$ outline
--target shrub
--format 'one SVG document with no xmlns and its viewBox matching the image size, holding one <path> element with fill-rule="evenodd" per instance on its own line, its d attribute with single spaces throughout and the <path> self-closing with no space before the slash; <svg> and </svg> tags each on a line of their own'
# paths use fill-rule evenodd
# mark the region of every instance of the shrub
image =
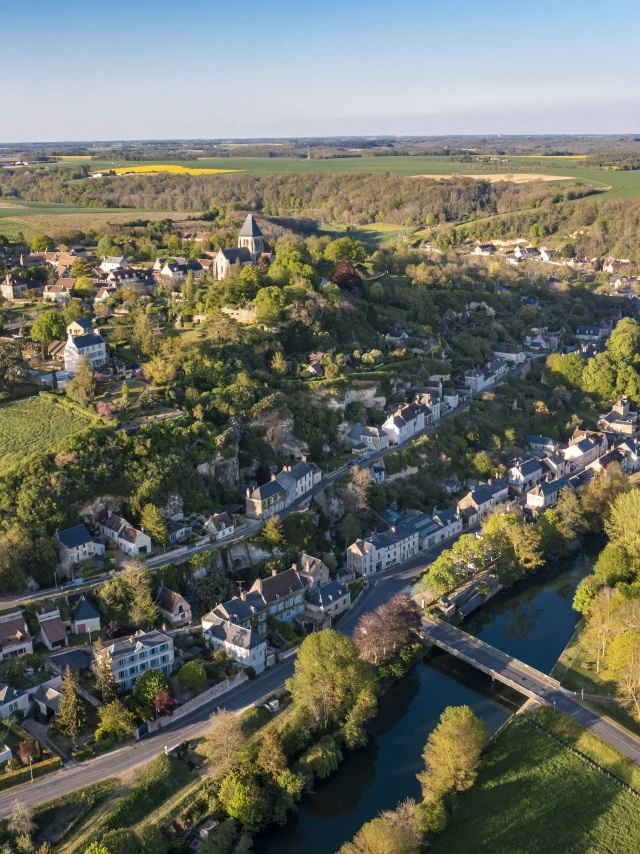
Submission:
<svg viewBox="0 0 640 854">
<path fill-rule="evenodd" d="M 182 685 L 189 688 L 194 691 L 200 691 L 205 686 L 207 679 L 206 669 L 203 661 L 199 659 L 195 659 L 182 666 L 178 674 L 178 679 Z"/>
</svg>

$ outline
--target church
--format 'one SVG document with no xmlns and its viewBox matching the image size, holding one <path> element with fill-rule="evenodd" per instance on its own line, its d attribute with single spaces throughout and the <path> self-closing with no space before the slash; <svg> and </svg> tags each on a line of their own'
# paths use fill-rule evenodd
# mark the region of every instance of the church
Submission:
<svg viewBox="0 0 640 854">
<path fill-rule="evenodd" d="M 266 245 L 263 234 L 253 215 L 248 213 L 238 237 L 238 248 L 232 249 L 220 249 L 215 258 L 214 265 L 214 275 L 217 280 L 223 280 L 229 272 L 232 265 L 239 261 L 241 266 L 254 265 L 261 256 L 272 258 L 272 250 Z"/>
</svg>

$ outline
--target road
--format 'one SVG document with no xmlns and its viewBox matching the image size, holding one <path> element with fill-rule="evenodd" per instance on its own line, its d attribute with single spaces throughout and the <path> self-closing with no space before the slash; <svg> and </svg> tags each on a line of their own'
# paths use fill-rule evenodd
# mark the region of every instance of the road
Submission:
<svg viewBox="0 0 640 854">
<path fill-rule="evenodd" d="M 127 746 L 98 758 L 66 768 L 44 777 L 0 793 L 0 817 L 9 815 L 16 797 L 34 806 L 109 777 L 119 776 L 152 759 L 164 751 L 165 745 L 170 749 L 179 743 L 203 735 L 209 727 L 209 718 L 213 710 L 223 707 L 240 713 L 284 686 L 285 680 L 293 674 L 295 656 L 265 671 L 256 679 L 248 682 L 197 710 L 186 720 L 177 721 L 158 732 L 145 737 L 134 746 Z M 405 588 L 413 577 L 425 567 L 449 542 L 402 565 L 388 570 L 369 585 L 339 625 L 339 630 L 350 635 L 362 614 L 374 609 Z"/>
<path fill-rule="evenodd" d="M 437 620 L 423 618 L 423 637 L 502 682 L 529 696 L 570 716 L 640 766 L 640 740 L 614 722 L 582 704 L 574 693 L 563 688 L 555 679 L 492 647 L 458 628 Z"/>
</svg>

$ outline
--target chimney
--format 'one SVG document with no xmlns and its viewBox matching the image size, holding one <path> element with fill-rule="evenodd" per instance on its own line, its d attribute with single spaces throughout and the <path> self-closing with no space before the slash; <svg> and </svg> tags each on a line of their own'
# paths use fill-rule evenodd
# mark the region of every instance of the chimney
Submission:
<svg viewBox="0 0 640 854">
<path fill-rule="evenodd" d="M 247 596 L 247 594 L 245 590 L 243 589 L 241 590 L 240 591 L 240 597 L 242 601 L 245 601 Z"/>
<path fill-rule="evenodd" d="M 271 475 L 271 481 L 277 480 L 276 479 L 276 475 L 275 473 Z"/>
<path fill-rule="evenodd" d="M 251 489 L 252 488 L 248 487 L 246 489 L 246 496 L 248 499 L 251 495 Z"/>
<path fill-rule="evenodd" d="M 396 532 L 396 528 L 395 524 L 393 525 L 392 525 L 390 530 L 394 533 Z"/>
<path fill-rule="evenodd" d="M 278 574 L 277 569 L 272 569 L 271 574 L 272 577 L 277 575 Z"/>
<path fill-rule="evenodd" d="M 307 462 L 307 456 L 308 455 L 304 454 L 302 455 L 301 456 L 301 461 L 303 462 Z"/>
</svg>

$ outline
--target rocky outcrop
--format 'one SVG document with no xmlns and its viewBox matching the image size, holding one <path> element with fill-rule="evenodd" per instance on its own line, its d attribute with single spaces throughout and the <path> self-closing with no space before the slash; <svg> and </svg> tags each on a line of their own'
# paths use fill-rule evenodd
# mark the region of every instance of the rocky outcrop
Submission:
<svg viewBox="0 0 640 854">
<path fill-rule="evenodd" d="M 228 428 L 216 438 L 216 452 L 211 459 L 197 466 L 198 474 L 214 478 L 220 482 L 230 484 L 236 483 L 239 479 L 238 445 L 242 432 L 242 425 L 239 419 L 231 418 Z"/>
<path fill-rule="evenodd" d="M 263 428 L 265 432 L 264 440 L 274 448 L 294 457 L 299 458 L 308 452 L 308 447 L 306 443 L 294 437 L 294 420 L 292 412 L 283 401 L 257 415 L 252 422 L 252 426 Z"/>
</svg>

